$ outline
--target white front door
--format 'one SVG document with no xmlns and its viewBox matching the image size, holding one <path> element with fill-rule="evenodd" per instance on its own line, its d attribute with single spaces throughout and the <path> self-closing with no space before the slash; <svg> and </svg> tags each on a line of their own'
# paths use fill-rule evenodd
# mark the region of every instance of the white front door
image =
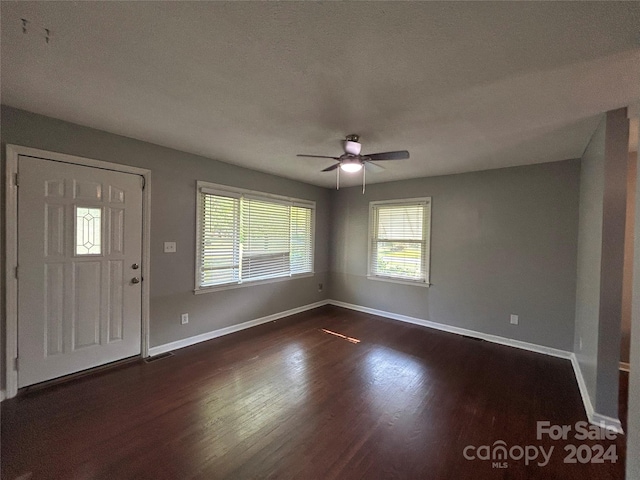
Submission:
<svg viewBox="0 0 640 480">
<path fill-rule="evenodd" d="M 136 175 L 24 156 L 19 156 L 18 164 L 18 387 L 23 387 L 135 355 L 141 353 L 141 288 L 142 214 L 142 178 Z"/>
</svg>

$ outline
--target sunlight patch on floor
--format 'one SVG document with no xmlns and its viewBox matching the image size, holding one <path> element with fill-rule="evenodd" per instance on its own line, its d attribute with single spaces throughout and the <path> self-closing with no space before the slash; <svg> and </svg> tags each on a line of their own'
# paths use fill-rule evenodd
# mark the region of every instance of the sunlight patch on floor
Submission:
<svg viewBox="0 0 640 480">
<path fill-rule="evenodd" d="M 345 335 L 326 329 L 323 328 L 322 331 L 328 334 L 330 334 L 346 340 L 350 342 L 355 344 L 360 343 L 360 340 L 352 337 L 349 337 Z"/>
</svg>

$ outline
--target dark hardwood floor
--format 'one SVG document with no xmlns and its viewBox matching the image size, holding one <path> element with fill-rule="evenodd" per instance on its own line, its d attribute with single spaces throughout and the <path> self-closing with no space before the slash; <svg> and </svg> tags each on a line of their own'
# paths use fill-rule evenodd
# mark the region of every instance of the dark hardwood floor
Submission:
<svg viewBox="0 0 640 480">
<path fill-rule="evenodd" d="M 333 307 L 324 307 L 174 352 L 175 356 L 149 363 L 140 362 L 23 395 L 2 403 L 2 478 L 127 479 L 393 479 L 623 479 L 625 439 L 577 441 L 573 430 L 565 440 L 536 439 L 536 421 L 546 421 L 556 425 L 572 425 L 586 419 L 570 361 L 528 352 Z M 524 458 L 500 460 L 502 468 L 493 468 L 491 460 L 465 459 L 465 447 L 492 446 L 501 439 L 518 458 L 518 446 L 536 448 L 539 456 L 527 465 Z M 584 445 L 583 460 L 595 444 L 616 449 L 617 462 L 564 464 L 566 445 Z M 554 447 L 549 464 L 540 467 L 540 449 Z M 327 333 L 322 328 L 356 339 L 359 343 Z M 484 449 L 467 449 L 467 454 L 483 455 Z"/>
</svg>

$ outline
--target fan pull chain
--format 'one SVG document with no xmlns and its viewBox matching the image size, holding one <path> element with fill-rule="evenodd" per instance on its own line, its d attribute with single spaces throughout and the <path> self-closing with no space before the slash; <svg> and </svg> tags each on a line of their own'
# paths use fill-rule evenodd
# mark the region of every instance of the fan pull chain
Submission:
<svg viewBox="0 0 640 480">
<path fill-rule="evenodd" d="M 337 173 L 337 184 L 336 189 L 339 190 L 339 183 L 340 173 L 339 173 L 340 171 L 340 167 L 339 167 L 336 169 Z"/>
<path fill-rule="evenodd" d="M 362 168 L 363 174 L 363 186 L 362 191 L 363 195 L 365 193 L 366 179 L 366 169 L 364 163 Z"/>
</svg>

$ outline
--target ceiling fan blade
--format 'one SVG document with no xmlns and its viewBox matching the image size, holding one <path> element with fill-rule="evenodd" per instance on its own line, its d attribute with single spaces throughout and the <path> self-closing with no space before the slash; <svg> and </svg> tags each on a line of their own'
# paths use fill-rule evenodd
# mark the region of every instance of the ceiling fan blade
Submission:
<svg viewBox="0 0 640 480">
<path fill-rule="evenodd" d="M 337 169 L 340 165 L 340 163 L 337 163 L 333 165 L 322 170 L 322 172 L 332 171 L 333 170 Z"/>
<path fill-rule="evenodd" d="M 369 161 L 365 161 L 364 163 L 365 167 L 369 173 L 379 173 L 385 170 L 385 168 L 374 163 Z"/>
<path fill-rule="evenodd" d="M 296 156 L 300 157 L 319 158 L 327 158 L 337 160 L 339 160 L 339 157 L 330 156 L 314 155 L 299 154 Z"/>
<path fill-rule="evenodd" d="M 392 160 L 396 160 L 409 159 L 409 152 L 405 150 L 401 151 L 397 151 L 380 153 L 370 154 L 366 155 L 369 159 L 375 161 Z"/>
</svg>

